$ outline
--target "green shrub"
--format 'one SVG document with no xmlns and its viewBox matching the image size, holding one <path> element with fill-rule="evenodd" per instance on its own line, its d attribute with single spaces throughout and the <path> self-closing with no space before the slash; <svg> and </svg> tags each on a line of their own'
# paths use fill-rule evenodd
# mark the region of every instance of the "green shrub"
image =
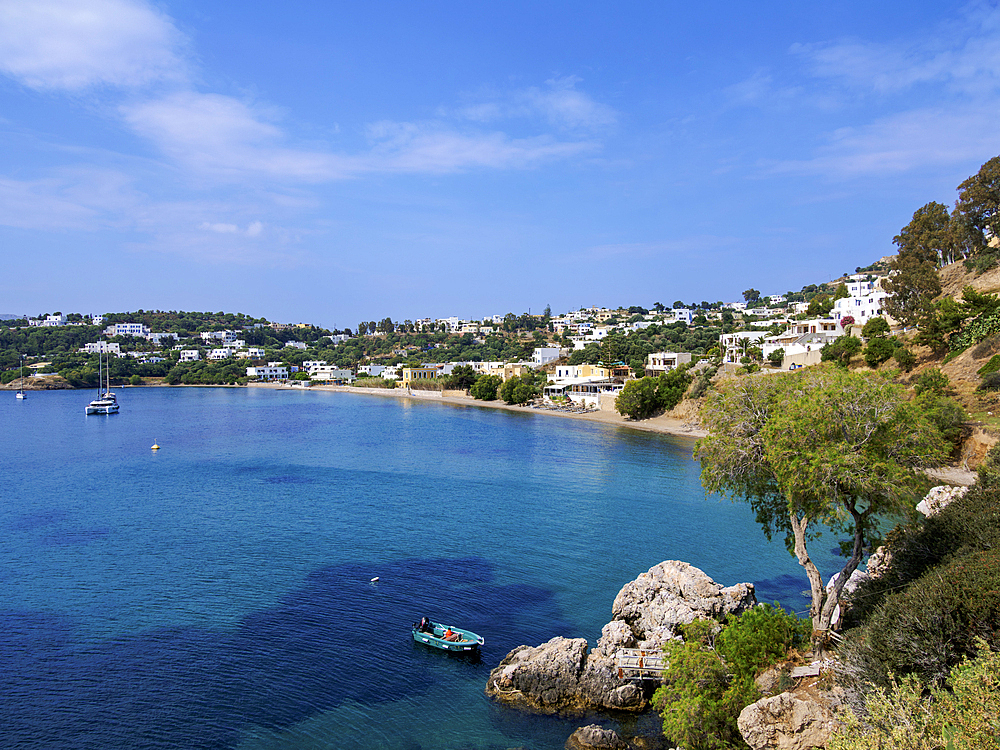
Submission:
<svg viewBox="0 0 1000 750">
<path fill-rule="evenodd" d="M 916 358 L 912 351 L 904 346 L 899 346 L 893 353 L 893 357 L 901 369 L 906 372 L 910 372 L 916 364 Z"/>
<path fill-rule="evenodd" d="M 362 378 L 357 378 L 353 383 L 354 387 L 371 388 L 381 388 L 392 389 L 396 387 L 398 381 L 384 379 L 380 377 L 364 377 Z"/>
<path fill-rule="evenodd" d="M 864 325 L 862 329 L 862 337 L 868 340 L 886 336 L 890 330 L 888 323 L 882 316 L 870 318 Z"/>
<path fill-rule="evenodd" d="M 654 693 L 653 701 L 663 720 L 663 731 L 667 738 L 691 750 L 713 750 L 744 746 L 737 724 L 741 710 L 761 697 L 754 680 L 756 674 L 786 656 L 790 649 L 807 642 L 811 628 L 810 624 L 787 614 L 777 604 L 758 606 L 730 619 L 720 632 L 718 623 L 712 620 L 696 620 L 682 629 L 684 643 L 670 642 L 665 648 L 669 667 L 664 676 L 664 684 Z"/>
<path fill-rule="evenodd" d="M 866 363 L 870 367 L 874 369 L 892 357 L 897 347 L 895 340 L 879 336 L 870 339 L 865 347 L 863 355 Z"/>
<path fill-rule="evenodd" d="M 862 343 L 860 339 L 853 336 L 848 335 L 839 337 L 832 342 L 825 345 L 821 351 L 821 360 L 834 362 L 843 367 L 847 367 L 852 357 L 860 352 L 862 348 Z"/>
<path fill-rule="evenodd" d="M 861 629 L 852 632 L 842 651 L 842 656 L 865 682 L 887 687 L 892 676 L 916 675 L 924 685 L 941 685 L 951 670 L 966 657 L 975 653 L 975 640 L 980 638 L 995 646 L 1000 640 L 1000 549 L 990 549 L 957 558 L 946 564 L 931 569 L 904 589 L 886 596 Z"/>
<path fill-rule="evenodd" d="M 513 377 L 502 383 L 497 392 L 497 395 L 508 404 L 523 404 L 527 403 L 539 395 L 539 391 L 534 384 L 534 373 L 526 373 L 519 377 Z"/>
<path fill-rule="evenodd" d="M 962 441 L 968 416 L 963 407 L 954 399 L 938 394 L 933 391 L 925 391 L 915 399 L 916 405 L 923 410 L 930 420 L 937 428 L 943 438 L 950 446 L 950 453 L 953 458 L 957 458 L 961 449 Z"/>
<path fill-rule="evenodd" d="M 989 391 L 1000 390 L 1000 373 L 993 372 L 985 375 L 979 385 L 977 386 L 977 390 L 984 391 Z"/>
<path fill-rule="evenodd" d="M 776 603 L 772 605 L 763 604 L 748 610 L 732 620 L 723 630 L 716 642 L 716 647 L 735 675 L 754 677 L 758 673 L 785 657 L 789 650 L 808 644 L 811 631 L 811 623 L 787 613 Z"/>
<path fill-rule="evenodd" d="M 864 750 L 885 748 L 895 750 L 937 750 L 941 748 L 971 750 L 995 750 L 1000 731 L 1000 655 L 984 643 L 978 643 L 976 657 L 952 669 L 945 688 L 932 687 L 929 693 L 915 676 L 892 681 L 889 688 L 874 688 L 866 695 L 864 720 L 848 711 L 840 717 L 844 725 L 830 738 L 827 750 Z"/>
<path fill-rule="evenodd" d="M 948 376 L 939 369 L 935 368 L 931 368 L 921 373 L 917 378 L 914 386 L 914 390 L 917 396 L 930 392 L 940 395 L 942 395 L 948 390 L 950 383 Z"/>
<path fill-rule="evenodd" d="M 1000 371 L 1000 354 L 992 356 L 977 372 L 978 375 L 983 376 Z"/>
<path fill-rule="evenodd" d="M 480 377 L 470 389 L 470 393 L 475 399 L 488 401 L 496 399 L 498 390 L 503 381 L 498 375 L 485 375 Z"/>
</svg>

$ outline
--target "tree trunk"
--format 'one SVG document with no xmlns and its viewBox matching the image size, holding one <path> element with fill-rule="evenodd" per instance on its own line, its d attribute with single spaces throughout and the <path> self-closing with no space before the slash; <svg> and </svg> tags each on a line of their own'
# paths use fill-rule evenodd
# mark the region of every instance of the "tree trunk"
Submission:
<svg viewBox="0 0 1000 750">
<path fill-rule="evenodd" d="M 810 520 L 808 516 L 804 516 L 800 519 L 794 511 L 789 514 L 794 540 L 794 551 L 799 564 L 805 569 L 810 583 L 811 599 L 810 615 L 813 625 L 812 642 L 818 656 L 825 652 L 825 644 L 829 628 L 828 621 L 825 629 L 821 627 L 823 611 L 826 597 L 826 593 L 820 573 L 810 558 L 806 546 L 806 531 Z"/>
</svg>

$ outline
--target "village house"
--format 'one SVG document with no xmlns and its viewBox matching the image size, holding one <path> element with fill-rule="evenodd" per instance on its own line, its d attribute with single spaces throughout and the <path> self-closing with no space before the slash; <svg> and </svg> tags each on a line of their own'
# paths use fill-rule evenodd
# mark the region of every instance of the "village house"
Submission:
<svg viewBox="0 0 1000 750">
<path fill-rule="evenodd" d="M 645 366 L 645 372 L 646 376 L 656 377 L 665 372 L 675 369 L 680 365 L 692 362 L 692 355 L 688 353 L 662 352 L 657 352 L 647 355 Z"/>
</svg>

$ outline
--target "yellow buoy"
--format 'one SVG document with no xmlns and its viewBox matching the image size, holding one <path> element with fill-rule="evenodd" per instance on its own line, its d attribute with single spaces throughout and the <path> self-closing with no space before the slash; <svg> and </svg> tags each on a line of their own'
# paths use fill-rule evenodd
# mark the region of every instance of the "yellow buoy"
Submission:
<svg viewBox="0 0 1000 750">
<path fill-rule="evenodd" d="M 155 451 L 160 449 L 160 447 L 154 440 L 154 444 L 152 445 L 151 449 Z"/>
</svg>

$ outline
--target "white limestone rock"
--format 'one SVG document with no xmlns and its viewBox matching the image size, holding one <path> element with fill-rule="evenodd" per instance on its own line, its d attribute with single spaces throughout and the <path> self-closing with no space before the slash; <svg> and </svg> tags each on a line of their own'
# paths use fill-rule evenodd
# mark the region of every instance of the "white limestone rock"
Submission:
<svg viewBox="0 0 1000 750">
<path fill-rule="evenodd" d="M 826 747 L 831 736 L 838 723 L 829 708 L 811 700 L 803 700 L 787 692 L 771 697 L 764 698 L 744 708 L 738 719 L 738 728 L 747 744 L 754 750 L 811 750 Z"/>
</svg>

